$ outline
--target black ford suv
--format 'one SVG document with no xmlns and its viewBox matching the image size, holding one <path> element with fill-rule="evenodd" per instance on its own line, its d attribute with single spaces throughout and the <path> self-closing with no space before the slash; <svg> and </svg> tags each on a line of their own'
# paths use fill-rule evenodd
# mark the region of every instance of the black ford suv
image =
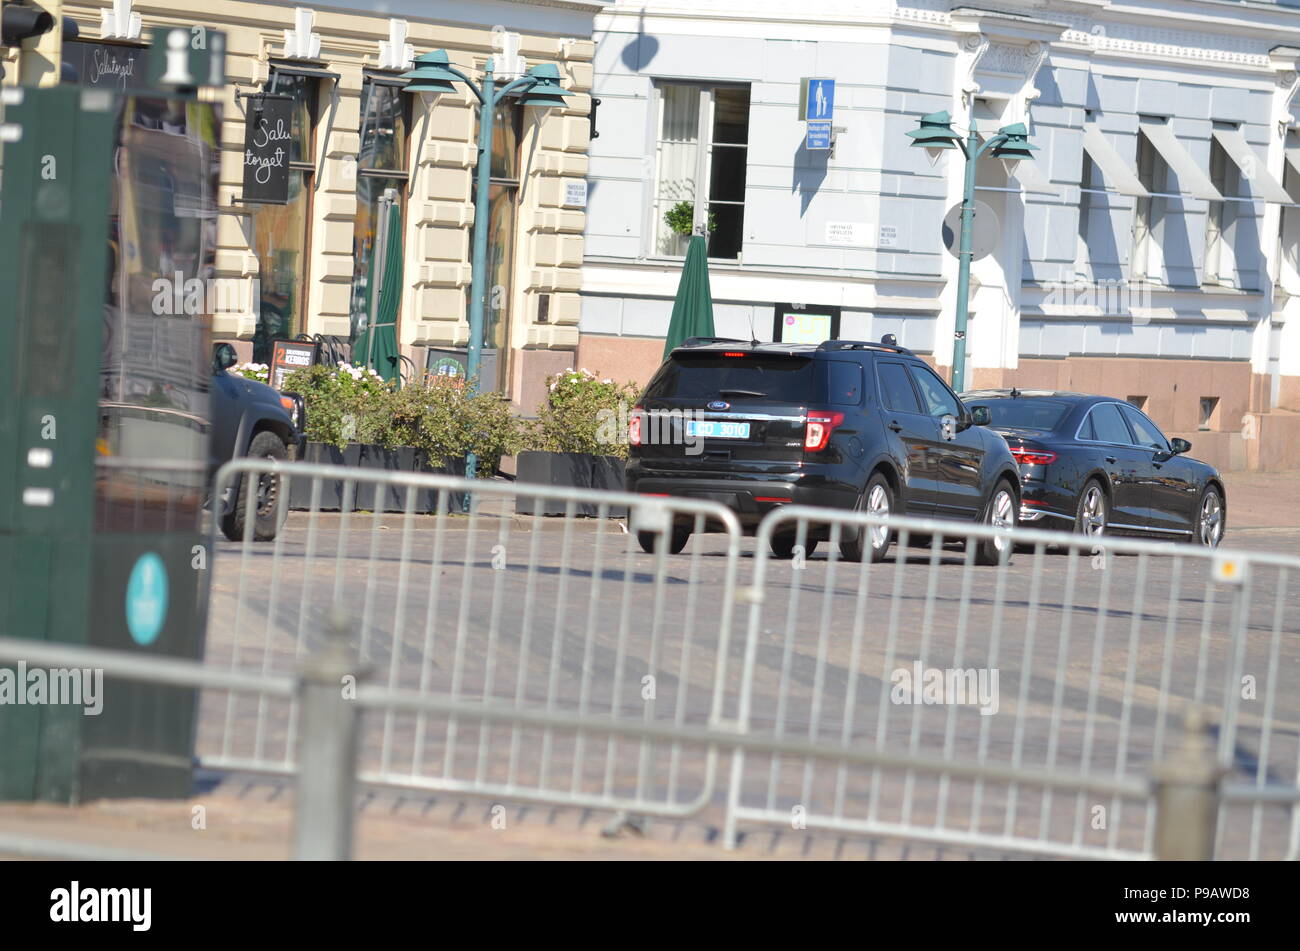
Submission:
<svg viewBox="0 0 1300 951">
<path fill-rule="evenodd" d="M 919 357 L 893 343 L 892 334 L 880 344 L 832 339 L 820 345 L 747 342 L 716 338 L 693 338 L 674 350 L 651 380 L 630 419 L 626 485 L 630 492 L 717 500 L 733 510 L 750 533 L 768 512 L 783 504 L 797 503 L 887 514 L 942 517 L 1012 527 L 1016 524 L 1020 486 L 1017 465 L 1002 437 L 977 425 L 988 422 L 984 412 L 976 419 L 955 394 Z M 893 534 L 881 526 L 840 543 L 842 558 L 884 560 Z M 996 564 L 1006 539 L 980 543 L 975 556 L 981 564 Z M 676 524 L 667 543 L 671 553 L 681 552 L 690 536 L 690 525 Z M 771 545 L 776 556 L 789 557 L 796 539 L 778 534 Z M 805 553 L 830 534 L 828 526 L 809 526 Z M 638 536 L 643 549 L 651 551 L 657 536 L 649 532 Z"/>
</svg>

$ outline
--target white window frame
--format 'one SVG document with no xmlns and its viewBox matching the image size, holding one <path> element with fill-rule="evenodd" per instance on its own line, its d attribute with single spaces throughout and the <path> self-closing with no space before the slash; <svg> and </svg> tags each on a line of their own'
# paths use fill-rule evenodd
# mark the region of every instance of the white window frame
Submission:
<svg viewBox="0 0 1300 951">
<path fill-rule="evenodd" d="M 1202 264 L 1202 285 L 1220 285 L 1234 283 L 1224 277 L 1225 271 L 1232 273 L 1224 264 L 1230 265 L 1232 256 L 1228 241 L 1229 230 L 1232 223 L 1227 201 L 1208 201 L 1207 205 L 1205 227 L 1205 242 Z M 1236 188 L 1229 188 L 1231 173 L 1228 165 L 1234 165 L 1224 149 L 1215 139 L 1211 138 L 1208 173 L 1213 186 L 1226 196 L 1236 193 Z"/>
<path fill-rule="evenodd" d="M 1135 199 L 1133 225 L 1133 249 L 1130 264 L 1130 280 L 1165 284 L 1163 252 L 1160 238 L 1165 217 L 1166 192 L 1168 181 L 1168 165 L 1153 141 L 1139 131 L 1135 159 L 1137 177 L 1150 195 Z"/>
<path fill-rule="evenodd" d="M 644 245 L 644 257 L 679 261 L 683 255 L 664 255 L 657 251 L 661 212 L 659 205 L 661 164 L 659 159 L 663 122 L 664 99 L 661 92 L 665 86 L 684 86 L 696 89 L 700 96 L 697 125 L 697 150 L 693 226 L 693 234 L 704 234 L 707 238 L 707 217 L 710 204 L 738 205 L 743 209 L 747 202 L 711 200 L 710 195 L 713 150 L 718 147 L 743 149 L 748 159 L 749 144 L 716 143 L 712 140 L 715 111 L 715 90 L 722 88 L 750 88 L 752 98 L 752 85 L 740 83 L 707 83 L 685 80 L 661 79 L 654 82 L 654 107 L 651 111 L 655 162 L 652 188 L 649 196 Z M 718 258 L 710 260 L 743 262 L 744 230 L 742 226 L 740 250 L 735 258 Z M 751 128 L 747 118 L 746 130 Z"/>
</svg>

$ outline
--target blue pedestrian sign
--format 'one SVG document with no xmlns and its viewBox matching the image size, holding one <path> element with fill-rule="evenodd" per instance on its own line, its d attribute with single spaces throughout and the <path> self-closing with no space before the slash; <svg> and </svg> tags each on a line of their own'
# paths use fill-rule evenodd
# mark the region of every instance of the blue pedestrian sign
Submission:
<svg viewBox="0 0 1300 951">
<path fill-rule="evenodd" d="M 153 552 L 148 552 L 140 556 L 132 570 L 127 584 L 125 600 L 125 611 L 128 628 L 133 640 L 143 646 L 148 646 L 157 638 L 165 620 L 168 607 L 168 584 L 166 567 L 160 556 Z"/>
<path fill-rule="evenodd" d="M 833 118 L 835 91 L 835 80 L 810 78 L 808 81 L 804 120 L 810 121 L 824 121 L 829 123 Z"/>
<path fill-rule="evenodd" d="M 805 147 L 808 151 L 817 150 L 830 150 L 832 145 L 832 125 L 830 120 L 809 120 L 807 123 Z"/>
</svg>

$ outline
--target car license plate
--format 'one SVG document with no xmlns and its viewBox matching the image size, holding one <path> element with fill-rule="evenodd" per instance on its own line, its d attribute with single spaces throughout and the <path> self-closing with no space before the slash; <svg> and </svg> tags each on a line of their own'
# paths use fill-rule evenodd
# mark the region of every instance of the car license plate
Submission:
<svg viewBox="0 0 1300 951">
<path fill-rule="evenodd" d="M 705 438 L 740 439 L 748 439 L 750 434 L 750 423 L 746 422 L 706 421 L 688 420 L 686 426 L 687 435 Z"/>
</svg>

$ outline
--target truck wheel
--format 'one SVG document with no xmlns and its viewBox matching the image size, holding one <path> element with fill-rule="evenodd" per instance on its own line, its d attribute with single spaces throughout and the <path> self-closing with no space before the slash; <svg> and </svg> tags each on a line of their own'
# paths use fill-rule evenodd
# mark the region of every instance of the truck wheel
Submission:
<svg viewBox="0 0 1300 951">
<path fill-rule="evenodd" d="M 281 492 L 281 478 L 264 472 L 257 477 L 257 496 L 253 501 L 255 519 L 251 537 L 258 541 L 270 541 L 274 539 L 287 511 Z M 220 519 L 223 533 L 229 541 L 242 541 L 245 536 L 248 495 L 251 474 L 245 474 L 239 481 L 232 509 Z M 288 459 L 288 450 L 282 439 L 273 432 L 264 431 L 255 435 L 249 447 L 248 457 L 281 460 Z"/>
</svg>

